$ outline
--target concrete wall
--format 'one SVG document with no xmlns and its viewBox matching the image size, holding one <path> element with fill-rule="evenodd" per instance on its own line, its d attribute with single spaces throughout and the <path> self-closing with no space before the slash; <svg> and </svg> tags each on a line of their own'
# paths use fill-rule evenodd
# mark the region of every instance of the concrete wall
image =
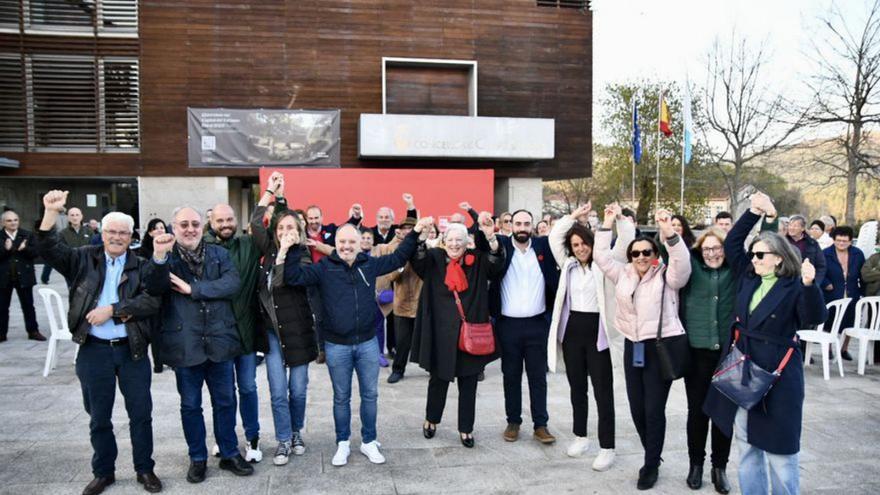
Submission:
<svg viewBox="0 0 880 495">
<path fill-rule="evenodd" d="M 156 217 L 161 218 L 168 223 L 172 221 L 171 214 L 175 207 L 189 205 L 199 210 L 203 215 L 206 210 L 221 202 L 228 202 L 230 197 L 229 185 L 231 181 L 226 177 L 138 177 L 139 193 L 140 228 L 144 228 L 149 220 Z"/>
<path fill-rule="evenodd" d="M 525 209 L 531 212 L 536 220 L 541 218 L 543 205 L 543 187 L 541 178 L 496 178 L 495 187 L 495 215 L 505 211 L 512 212 L 521 209 Z"/>
</svg>

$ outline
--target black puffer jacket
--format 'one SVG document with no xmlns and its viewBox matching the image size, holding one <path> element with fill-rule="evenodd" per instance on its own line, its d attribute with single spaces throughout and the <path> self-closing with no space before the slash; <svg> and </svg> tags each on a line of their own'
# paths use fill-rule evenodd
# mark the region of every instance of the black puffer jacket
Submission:
<svg viewBox="0 0 880 495">
<path fill-rule="evenodd" d="M 86 320 L 87 313 L 96 308 L 103 286 L 106 270 L 106 264 L 103 246 L 85 246 L 73 249 L 63 242 L 56 231 L 37 231 L 39 253 L 49 265 L 63 275 L 68 282 L 69 300 L 68 324 L 74 341 L 80 344 L 85 342 L 91 326 Z M 126 255 L 126 260 L 118 289 L 119 302 L 114 305 L 113 318 L 115 323 L 124 323 L 133 361 L 144 357 L 151 338 L 150 317 L 158 313 L 161 301 L 159 297 L 149 295 L 145 289 L 145 272 L 149 263 L 135 255 L 130 249 Z"/>
</svg>

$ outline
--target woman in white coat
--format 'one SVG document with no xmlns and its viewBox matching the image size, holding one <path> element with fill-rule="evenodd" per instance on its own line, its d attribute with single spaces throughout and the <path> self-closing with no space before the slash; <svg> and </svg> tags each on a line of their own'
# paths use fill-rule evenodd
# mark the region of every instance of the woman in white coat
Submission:
<svg viewBox="0 0 880 495">
<path fill-rule="evenodd" d="M 611 466 L 615 457 L 615 438 L 612 361 L 609 346 L 604 276 L 592 259 L 593 235 L 588 228 L 577 222 L 577 218 L 589 214 L 590 203 L 579 207 L 570 215 L 557 220 L 549 235 L 549 243 L 554 257 L 561 270 L 548 341 L 548 367 L 555 372 L 557 357 L 557 342 L 562 345 L 563 358 L 570 387 L 570 396 L 573 412 L 573 431 L 575 438 L 566 451 L 570 457 L 579 457 L 588 449 L 587 426 L 588 400 L 588 377 L 592 382 L 598 413 L 598 434 L 600 450 L 592 466 L 594 470 L 603 471 Z M 634 236 L 634 228 L 631 222 L 620 222 L 618 246 L 626 246 Z"/>
</svg>

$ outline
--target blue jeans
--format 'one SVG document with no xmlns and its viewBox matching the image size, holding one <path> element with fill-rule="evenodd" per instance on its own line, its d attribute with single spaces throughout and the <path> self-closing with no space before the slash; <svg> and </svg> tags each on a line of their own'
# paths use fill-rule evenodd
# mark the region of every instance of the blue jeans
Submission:
<svg viewBox="0 0 880 495">
<path fill-rule="evenodd" d="M 739 408 L 736 414 L 734 427 L 736 439 L 740 455 L 738 476 L 741 492 L 745 495 L 761 495 L 765 494 L 782 495 L 799 495 L 799 454 L 785 455 L 772 454 L 753 446 L 747 442 L 747 429 L 748 413 L 745 409 Z"/>
<path fill-rule="evenodd" d="M 277 442 L 291 441 L 293 432 L 299 432 L 304 427 L 308 382 L 308 363 L 290 368 L 285 366 L 278 338 L 274 330 L 268 330 L 269 350 L 265 357 L 266 369 L 270 392 L 273 418 Z"/>
<path fill-rule="evenodd" d="M 260 428 L 259 423 L 259 406 L 256 379 L 256 371 L 257 363 L 256 352 L 237 356 L 234 360 L 235 374 L 238 391 L 239 410 L 242 420 L 246 439 L 249 440 L 259 437 Z"/>
<path fill-rule="evenodd" d="M 152 471 L 155 463 L 152 458 L 153 448 L 152 422 L 151 418 L 152 404 L 150 388 L 152 372 L 149 359 L 145 357 L 137 361 L 131 360 L 131 351 L 128 345 L 112 346 L 88 341 L 80 347 L 76 362 L 76 373 L 80 381 L 83 397 L 84 408 L 90 417 L 89 425 L 91 445 L 93 449 L 92 470 L 95 477 L 106 477 L 114 474 L 118 450 L 111 420 L 117 385 L 122 393 L 129 421 L 129 429 L 135 471 L 140 474 Z"/>
<path fill-rule="evenodd" d="M 379 363 L 378 359 L 379 351 L 377 339 L 375 338 L 355 345 L 343 345 L 326 342 L 325 347 L 326 362 L 333 387 L 333 411 L 337 442 L 350 440 L 351 431 L 351 407 L 352 371 L 357 373 L 361 403 L 360 410 L 362 443 L 370 443 L 376 439 L 376 431 Z"/>
<path fill-rule="evenodd" d="M 176 382 L 181 401 L 181 416 L 184 433 L 188 446 L 188 452 L 192 461 L 206 461 L 208 456 L 206 444 L 206 430 L 202 410 L 202 386 L 207 383 L 212 406 L 214 434 L 222 458 L 231 458 L 239 455 L 235 430 L 236 414 L 236 401 L 234 381 L 234 364 L 232 359 L 218 363 L 208 361 L 192 367 L 179 367 L 175 369 Z"/>
</svg>

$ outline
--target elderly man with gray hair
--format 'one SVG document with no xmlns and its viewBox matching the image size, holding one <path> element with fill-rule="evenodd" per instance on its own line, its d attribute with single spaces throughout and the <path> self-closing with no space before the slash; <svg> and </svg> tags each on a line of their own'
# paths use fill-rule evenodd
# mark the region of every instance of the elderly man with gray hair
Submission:
<svg viewBox="0 0 880 495">
<path fill-rule="evenodd" d="M 818 242 L 806 233 L 806 219 L 803 215 L 797 214 L 789 217 L 786 230 L 784 234 L 780 232 L 790 243 L 796 247 L 802 259 L 809 259 L 816 270 L 816 280 L 823 281 L 826 271 L 826 263 L 824 254 Z M 776 213 L 774 210 L 773 215 L 766 214 L 760 228 L 761 232 L 769 231 L 776 232 L 780 229 L 778 223 L 782 220 L 775 217 Z"/>
<path fill-rule="evenodd" d="M 34 267 L 34 259 L 37 255 L 34 237 L 32 232 L 20 228 L 20 220 L 18 215 L 15 211 L 7 210 L 0 217 L 2 228 L 0 232 L 0 342 L 7 341 L 9 311 L 13 290 L 17 293 L 21 306 L 25 322 L 25 326 L 29 340 L 44 341 L 47 339 L 39 332 L 33 300 L 33 287 L 36 283 Z"/>
<path fill-rule="evenodd" d="M 68 321 L 73 340 L 80 344 L 76 365 L 76 374 L 80 381 L 85 409 L 89 416 L 90 439 L 93 448 L 92 467 L 94 478 L 82 492 L 86 495 L 98 494 L 115 482 L 115 465 L 117 448 L 111 420 L 117 384 L 123 396 L 128 417 L 134 465 L 138 482 L 149 492 L 160 492 L 163 486 L 154 473 L 152 421 L 151 368 L 147 350 L 150 340 L 150 317 L 159 311 L 160 298 L 148 294 L 145 289 L 146 261 L 136 256 L 129 248 L 134 225 L 132 217 L 116 211 L 103 217 L 102 245 L 86 245 L 75 248 L 64 242 L 54 227 L 58 215 L 63 209 L 68 195 L 67 191 L 52 190 L 43 197 L 45 212 L 37 235 L 39 252 L 46 262 L 65 277 L 70 285 Z"/>
</svg>

